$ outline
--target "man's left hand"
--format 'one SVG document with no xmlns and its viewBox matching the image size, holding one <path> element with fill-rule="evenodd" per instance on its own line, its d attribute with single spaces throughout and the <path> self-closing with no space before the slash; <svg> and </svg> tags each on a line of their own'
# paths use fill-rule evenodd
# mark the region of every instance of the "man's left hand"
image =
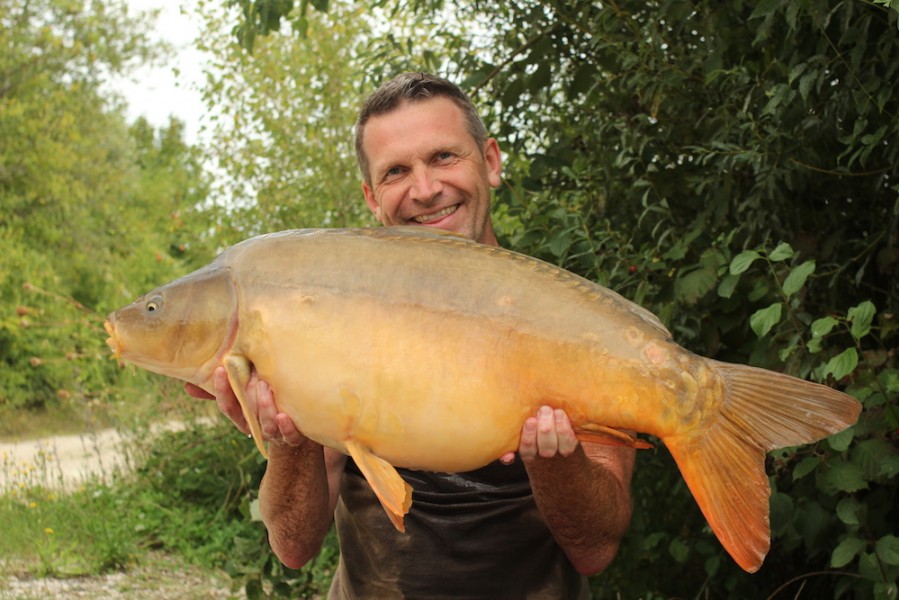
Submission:
<svg viewBox="0 0 899 600">
<path fill-rule="evenodd" d="M 550 458 L 557 456 L 567 457 L 573 453 L 579 444 L 567 414 L 561 409 L 555 409 L 545 405 L 538 410 L 536 416 L 527 418 L 522 428 L 518 453 L 525 463 L 535 461 L 537 457 Z M 501 462 L 508 464 L 514 461 L 515 453 L 510 451 L 500 458 Z"/>
</svg>

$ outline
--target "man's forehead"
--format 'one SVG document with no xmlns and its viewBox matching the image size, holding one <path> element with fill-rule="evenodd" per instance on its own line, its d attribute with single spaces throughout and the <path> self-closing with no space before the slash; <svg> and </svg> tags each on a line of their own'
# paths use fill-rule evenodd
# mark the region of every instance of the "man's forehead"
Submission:
<svg viewBox="0 0 899 600">
<path fill-rule="evenodd" d="M 390 120 L 407 118 L 413 113 L 418 116 L 444 120 L 457 117 L 464 121 L 463 111 L 452 99 L 446 96 L 439 96 L 424 97 L 412 99 L 403 99 L 394 107 L 390 110 L 370 117 L 368 125 L 375 121 L 385 122 Z"/>
<path fill-rule="evenodd" d="M 414 102 L 406 100 L 402 106 L 398 106 L 395 110 L 371 118 L 366 125 L 363 143 L 366 150 L 374 161 L 379 150 L 383 150 L 385 146 L 401 148 L 408 144 L 422 144 L 431 143 L 437 145 L 448 142 L 455 137 L 458 144 L 473 141 L 459 107 L 450 99 L 443 97 L 438 97 Z"/>
</svg>

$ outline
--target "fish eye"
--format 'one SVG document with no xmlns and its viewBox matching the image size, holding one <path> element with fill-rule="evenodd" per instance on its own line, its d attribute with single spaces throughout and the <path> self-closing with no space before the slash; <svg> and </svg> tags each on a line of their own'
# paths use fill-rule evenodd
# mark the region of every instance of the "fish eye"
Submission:
<svg viewBox="0 0 899 600">
<path fill-rule="evenodd" d="M 156 312 L 162 308 L 162 296 L 155 296 L 148 300 L 145 306 L 147 312 Z"/>
</svg>

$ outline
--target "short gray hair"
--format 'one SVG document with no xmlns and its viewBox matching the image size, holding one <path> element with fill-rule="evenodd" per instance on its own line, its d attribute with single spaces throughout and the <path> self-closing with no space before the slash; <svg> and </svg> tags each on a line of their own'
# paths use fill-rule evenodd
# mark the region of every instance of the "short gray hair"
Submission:
<svg viewBox="0 0 899 600">
<path fill-rule="evenodd" d="M 363 149 L 363 138 L 365 125 L 371 117 L 386 114 L 396 109 L 405 101 L 416 102 L 435 97 L 446 97 L 453 101 L 461 110 L 465 119 L 468 131 L 482 150 L 485 146 L 488 138 L 486 128 L 473 103 L 466 93 L 450 81 L 427 73 L 415 72 L 402 74 L 384 83 L 370 95 L 363 105 L 355 125 L 355 149 L 357 161 L 365 182 L 371 186 L 371 176 L 369 170 L 369 161 Z"/>
</svg>

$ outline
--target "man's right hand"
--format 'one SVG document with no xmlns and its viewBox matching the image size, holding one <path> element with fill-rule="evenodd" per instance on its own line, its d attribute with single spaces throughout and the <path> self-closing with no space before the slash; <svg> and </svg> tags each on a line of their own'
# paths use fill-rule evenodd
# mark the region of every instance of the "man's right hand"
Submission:
<svg viewBox="0 0 899 600">
<path fill-rule="evenodd" d="M 289 415 L 278 411 L 271 388 L 267 383 L 259 379 L 257 374 L 254 370 L 250 378 L 246 392 L 250 412 L 255 414 L 259 421 L 265 441 L 276 444 L 299 445 L 306 439 L 298 430 Z M 213 375 L 215 396 L 190 383 L 185 384 L 185 391 L 193 397 L 203 399 L 214 399 L 222 413 L 226 415 L 242 433 L 250 436 L 250 428 L 244 416 L 239 402 L 231 387 L 224 367 L 217 367 Z"/>
</svg>

